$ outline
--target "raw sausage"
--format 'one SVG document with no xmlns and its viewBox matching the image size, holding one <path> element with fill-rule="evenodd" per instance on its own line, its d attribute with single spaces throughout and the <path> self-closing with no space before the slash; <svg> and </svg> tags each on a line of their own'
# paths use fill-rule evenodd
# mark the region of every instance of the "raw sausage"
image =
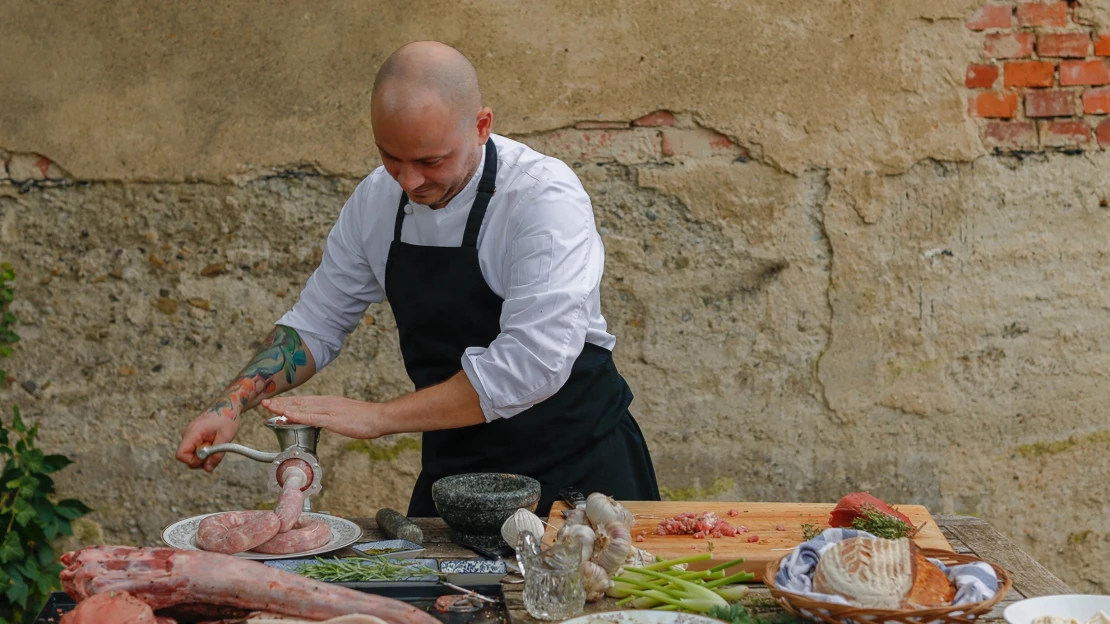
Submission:
<svg viewBox="0 0 1110 624">
<path fill-rule="evenodd" d="M 196 536 L 197 545 L 201 550 L 226 554 L 233 554 L 250 550 L 270 540 L 279 533 L 280 521 L 277 515 L 271 511 L 235 511 L 209 516 L 200 522 Z"/>
<path fill-rule="evenodd" d="M 278 534 L 267 542 L 253 548 L 253 552 L 268 554 L 291 554 L 311 550 L 323 546 L 331 540 L 331 527 L 320 519 L 300 519 L 291 531 Z"/>
<path fill-rule="evenodd" d="M 293 528 L 299 519 L 302 511 L 305 497 L 303 489 L 308 487 L 312 480 L 312 470 L 308 463 L 299 459 L 291 459 L 284 462 L 281 466 L 280 477 L 282 481 L 282 490 L 275 511 L 280 521 L 280 527 L 279 532 L 283 533 Z"/>
</svg>

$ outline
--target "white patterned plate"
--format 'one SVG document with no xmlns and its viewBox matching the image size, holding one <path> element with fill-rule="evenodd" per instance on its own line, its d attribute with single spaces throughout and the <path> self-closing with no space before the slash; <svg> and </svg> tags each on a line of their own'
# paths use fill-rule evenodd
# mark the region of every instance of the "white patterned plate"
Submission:
<svg viewBox="0 0 1110 624">
<path fill-rule="evenodd" d="M 306 551 L 278 555 L 249 552 L 239 553 L 233 556 L 254 560 L 267 560 L 303 557 L 325 553 L 353 544 L 362 536 L 362 529 L 356 524 L 348 520 L 327 514 L 304 512 L 301 517 L 322 520 L 328 524 L 331 530 L 331 540 L 322 547 Z M 176 522 L 165 529 L 162 534 L 162 541 L 171 547 L 186 550 L 200 550 L 196 544 L 196 531 L 202 519 L 217 514 L 211 513 L 196 516 Z"/>
</svg>

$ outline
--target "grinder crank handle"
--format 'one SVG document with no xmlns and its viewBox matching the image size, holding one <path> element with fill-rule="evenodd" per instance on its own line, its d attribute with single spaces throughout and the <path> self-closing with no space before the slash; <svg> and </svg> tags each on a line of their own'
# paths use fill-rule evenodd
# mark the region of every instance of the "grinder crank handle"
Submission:
<svg viewBox="0 0 1110 624">
<path fill-rule="evenodd" d="M 242 445 L 233 443 L 225 443 L 200 448 L 196 450 L 196 456 L 200 459 L 205 459 L 215 453 L 229 452 L 242 455 L 251 459 L 262 462 L 272 462 L 281 454 L 276 452 L 266 452 L 258 451 Z"/>
</svg>

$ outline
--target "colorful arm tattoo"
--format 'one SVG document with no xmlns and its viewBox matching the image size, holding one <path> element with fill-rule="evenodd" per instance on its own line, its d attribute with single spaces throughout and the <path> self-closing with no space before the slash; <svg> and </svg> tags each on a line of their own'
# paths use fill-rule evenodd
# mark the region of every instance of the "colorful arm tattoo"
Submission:
<svg viewBox="0 0 1110 624">
<path fill-rule="evenodd" d="M 307 352 L 303 342 L 295 330 L 279 325 L 267 338 L 265 342 L 253 359 L 232 383 L 226 389 L 226 396 L 218 399 L 209 406 L 209 410 L 219 413 L 232 420 L 238 418 L 239 412 L 254 399 L 263 395 L 272 395 L 295 384 L 297 369 L 307 364 Z"/>
</svg>

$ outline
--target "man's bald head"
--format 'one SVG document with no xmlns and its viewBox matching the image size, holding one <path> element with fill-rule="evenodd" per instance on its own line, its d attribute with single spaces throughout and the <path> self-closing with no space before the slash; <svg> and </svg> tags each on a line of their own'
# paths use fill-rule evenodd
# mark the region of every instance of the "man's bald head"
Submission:
<svg viewBox="0 0 1110 624">
<path fill-rule="evenodd" d="M 482 107 L 477 72 L 466 56 L 450 46 L 432 41 L 417 41 L 399 48 L 381 66 L 375 80 L 372 93 L 372 109 L 374 113 L 388 116 L 395 113 L 438 105 L 459 116 L 460 121 L 471 121 Z"/>
</svg>

